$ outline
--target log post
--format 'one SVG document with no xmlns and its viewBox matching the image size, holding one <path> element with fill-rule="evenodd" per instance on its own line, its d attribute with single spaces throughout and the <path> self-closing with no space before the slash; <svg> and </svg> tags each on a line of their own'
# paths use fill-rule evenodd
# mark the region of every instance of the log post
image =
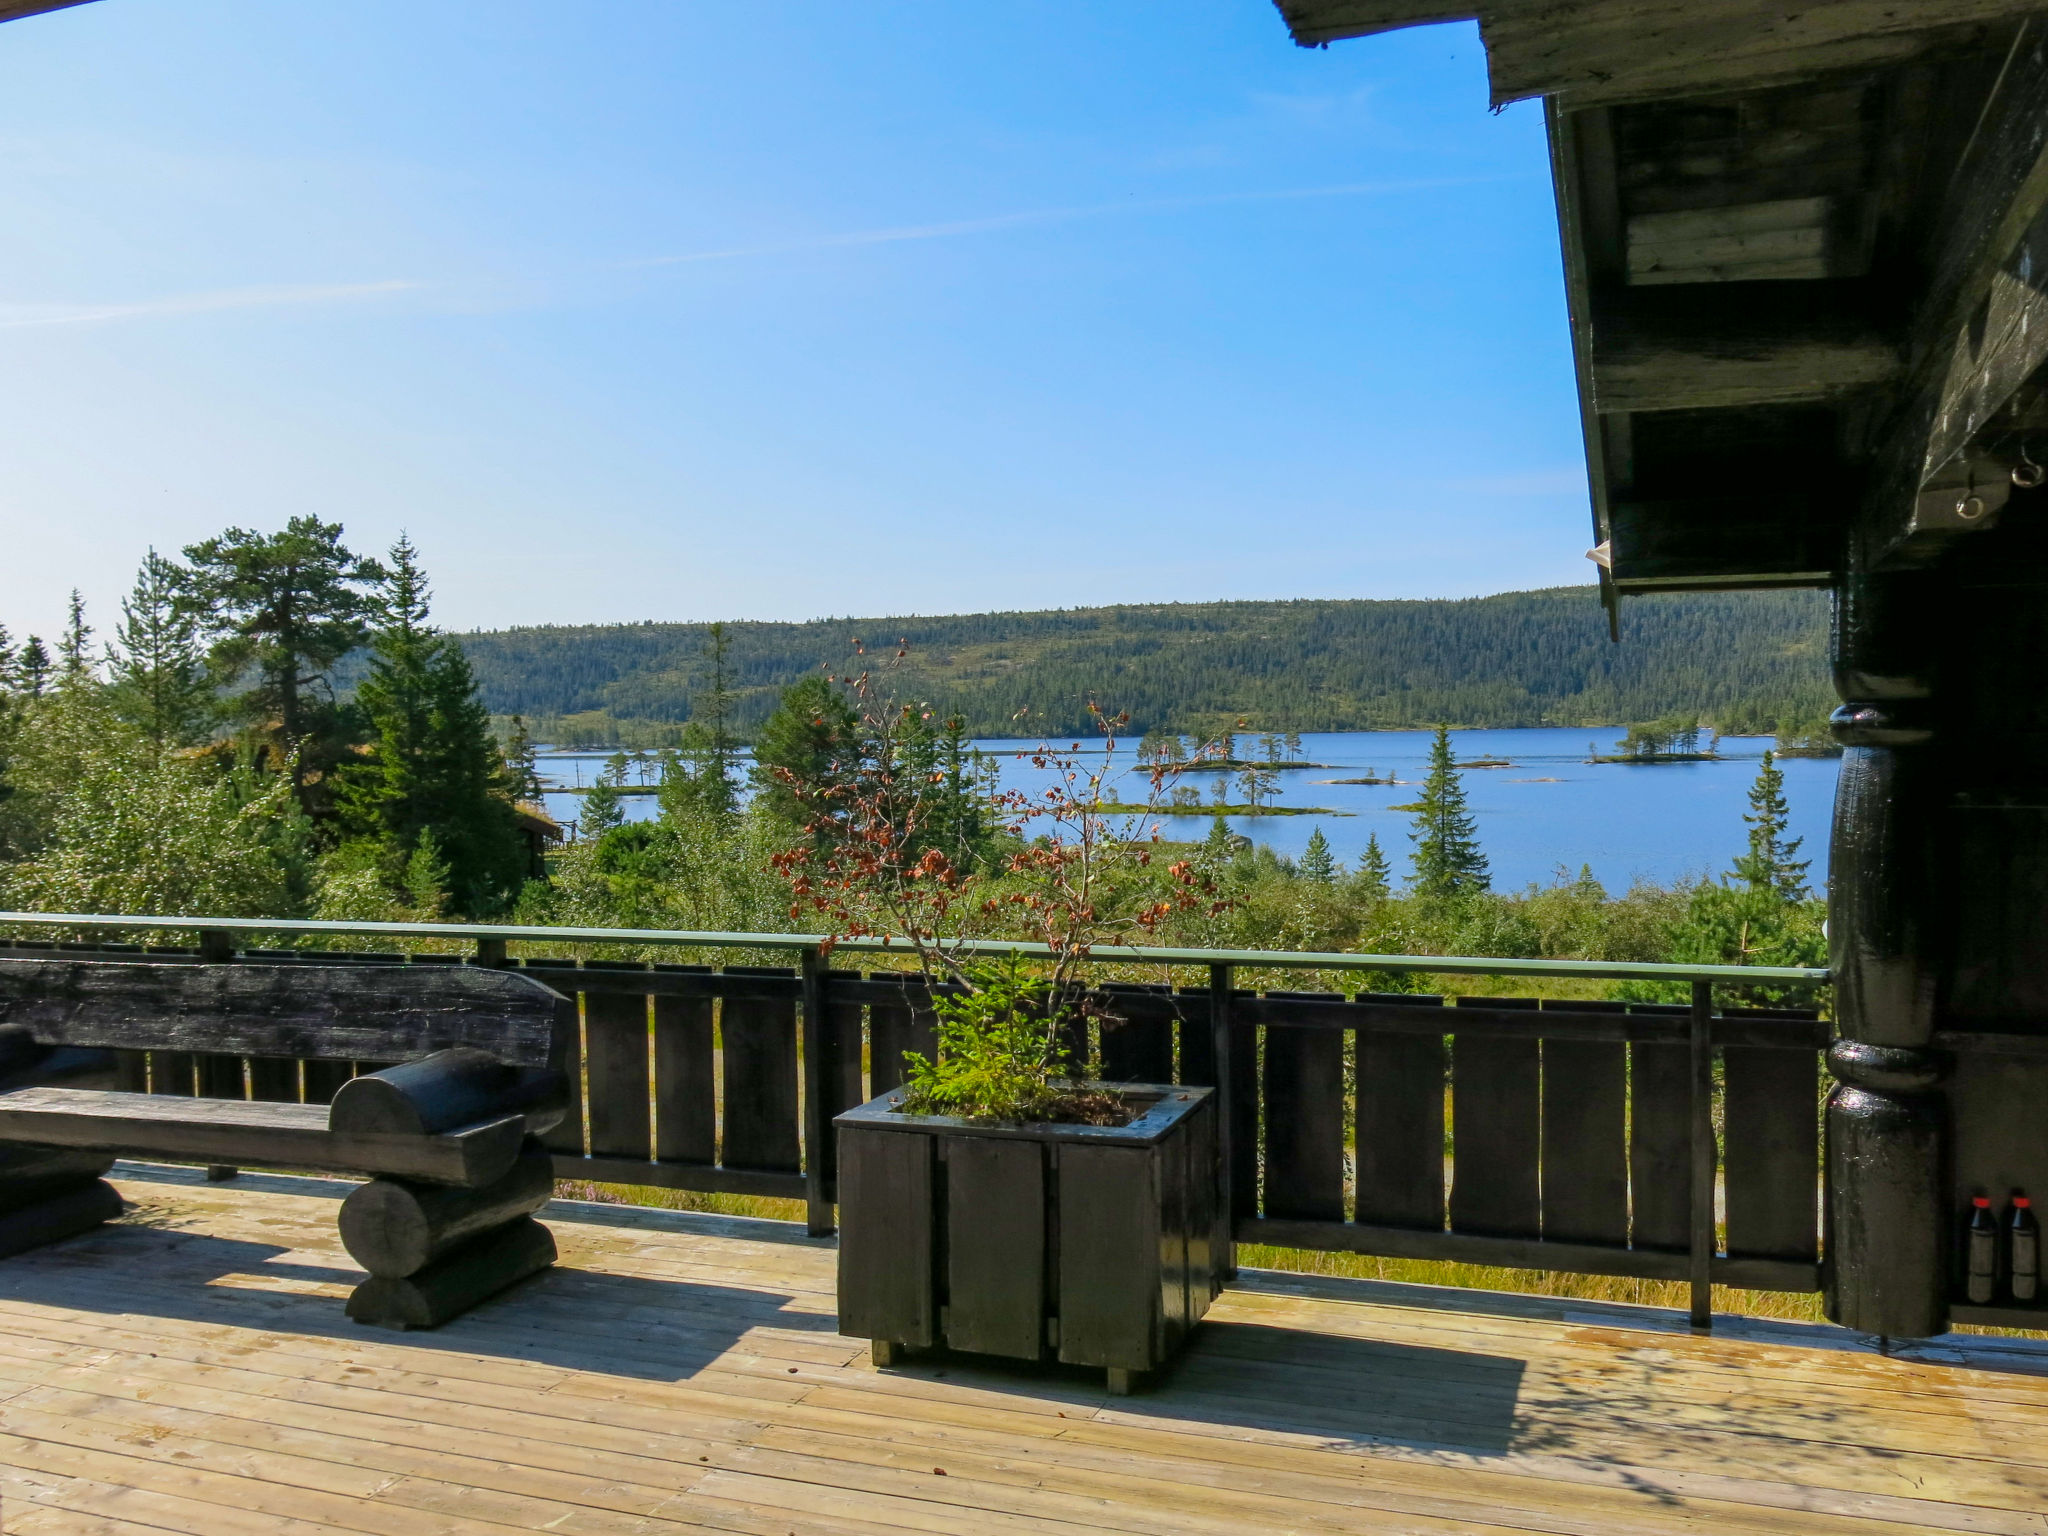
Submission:
<svg viewBox="0 0 2048 1536">
<path fill-rule="evenodd" d="M 1829 929 L 1838 1035 L 1826 1058 L 1837 1083 L 1826 1102 L 1825 1311 L 1838 1324 L 1880 1336 L 1929 1337 L 1948 1327 L 1947 1228 L 1943 1170 L 1946 1134 L 1938 1088 L 1945 1070 L 1933 1046 L 1935 973 L 1927 952 L 1926 912 L 1931 878 L 1928 838 L 1932 793 L 1926 747 L 1933 738 L 1933 628 L 1938 625 L 1938 574 L 1854 572 L 1836 595 L 1835 684 L 1844 701 L 1831 722 L 1844 750 L 1832 830 Z"/>
</svg>

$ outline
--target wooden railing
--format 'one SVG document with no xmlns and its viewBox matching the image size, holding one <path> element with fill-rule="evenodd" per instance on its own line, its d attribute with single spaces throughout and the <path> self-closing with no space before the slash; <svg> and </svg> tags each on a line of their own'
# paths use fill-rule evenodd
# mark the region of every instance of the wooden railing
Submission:
<svg viewBox="0 0 2048 1536">
<path fill-rule="evenodd" d="M 1799 1291 L 1819 1289 L 1820 1060 L 1829 1032 L 1813 1011 L 1713 1008 L 1713 985 L 1826 981 L 1825 971 L 1291 952 L 1113 949 L 1092 959 L 1202 975 L 1196 986 L 1101 984 L 1098 1046 L 1110 1079 L 1218 1085 L 1226 1103 L 1223 1182 L 1238 1242 L 1536 1269 L 1690 1281 L 1696 1319 L 1706 1320 L 1710 1284 Z M 931 996 L 914 972 L 829 968 L 817 936 L 0 914 L 0 955 L 146 956 L 165 960 L 516 966 L 578 1001 L 579 1034 L 568 1046 L 583 1091 L 550 1141 L 559 1178 L 803 1199 L 813 1232 L 832 1230 L 834 1114 L 900 1084 L 905 1050 L 932 1052 Z M 1243 973 L 1301 970 L 1678 980 L 1690 986 L 1689 1006 L 1240 988 Z M 324 1102 L 347 1076 L 348 1064 L 164 1056 L 123 1064 L 129 1086 L 155 1091 Z M 796 966 L 667 964 L 508 954 L 510 944 L 795 952 Z M 469 953 L 411 954 L 302 947 L 348 940 L 462 942 Z M 194 935 L 183 945 L 35 939 L 18 935 L 50 930 Z M 839 957 L 892 949 L 881 940 L 840 943 Z M 1044 955 L 1038 946 L 982 943 L 976 951 Z"/>
</svg>

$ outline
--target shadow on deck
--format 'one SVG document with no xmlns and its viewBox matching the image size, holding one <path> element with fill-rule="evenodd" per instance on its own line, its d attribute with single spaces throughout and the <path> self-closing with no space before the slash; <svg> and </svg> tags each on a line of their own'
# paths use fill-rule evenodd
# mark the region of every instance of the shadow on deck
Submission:
<svg viewBox="0 0 2048 1536">
<path fill-rule="evenodd" d="M 1357 1531 L 2048 1531 L 2048 1347 L 2032 1341 L 1949 1341 L 1887 1358 L 1837 1329 L 1737 1321 L 1703 1339 L 1654 1309 L 1255 1273 L 1223 1298 L 1181 1364 L 1140 1397 L 1109 1399 L 1097 1373 L 936 1358 L 882 1373 L 834 1326 L 832 1245 L 774 1223 L 559 1202 L 543 1213 L 562 1243 L 563 1264 L 434 1334 L 392 1334 L 348 1324 L 339 1303 L 361 1276 L 341 1252 L 332 1221 L 345 1183 L 258 1175 L 211 1187 L 190 1171 L 122 1165 L 130 1218 L 96 1234 L 0 1266 L 0 1531 L 296 1531 L 290 1521 L 397 1536 L 513 1530 L 818 1532 Z"/>
</svg>

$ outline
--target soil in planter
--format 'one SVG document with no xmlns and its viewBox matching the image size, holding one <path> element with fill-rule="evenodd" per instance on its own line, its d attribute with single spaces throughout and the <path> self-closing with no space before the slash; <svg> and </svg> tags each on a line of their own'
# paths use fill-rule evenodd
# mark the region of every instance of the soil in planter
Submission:
<svg viewBox="0 0 2048 1536">
<path fill-rule="evenodd" d="M 1052 1101 L 1049 1111 L 1026 1122 L 995 1115 L 963 1115 L 959 1117 L 975 1124 L 1073 1124 L 1108 1127 L 1120 1127 L 1130 1124 L 1150 1105 L 1142 1105 L 1134 1109 L 1118 1095 L 1094 1089 L 1079 1089 L 1062 1093 Z M 900 1113 L 919 1114 L 933 1112 L 916 1106 L 914 1098 L 899 1105 Z"/>
</svg>

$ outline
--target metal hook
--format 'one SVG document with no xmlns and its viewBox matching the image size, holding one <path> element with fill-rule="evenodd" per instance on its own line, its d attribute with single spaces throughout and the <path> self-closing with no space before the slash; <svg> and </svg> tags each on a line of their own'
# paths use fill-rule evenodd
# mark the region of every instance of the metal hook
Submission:
<svg viewBox="0 0 2048 1536">
<path fill-rule="evenodd" d="M 1975 492 L 1974 466 L 1971 470 L 1965 494 L 1957 500 L 1954 513 L 1960 520 L 1972 522 L 1982 517 L 1988 509 L 1987 504 L 1982 496 Z"/>
<path fill-rule="evenodd" d="M 2027 444 L 2023 441 L 2019 450 L 2020 464 L 2011 471 L 2010 478 L 2015 487 L 2023 489 L 2034 489 L 2048 481 L 2048 468 L 2032 460 Z"/>
</svg>

